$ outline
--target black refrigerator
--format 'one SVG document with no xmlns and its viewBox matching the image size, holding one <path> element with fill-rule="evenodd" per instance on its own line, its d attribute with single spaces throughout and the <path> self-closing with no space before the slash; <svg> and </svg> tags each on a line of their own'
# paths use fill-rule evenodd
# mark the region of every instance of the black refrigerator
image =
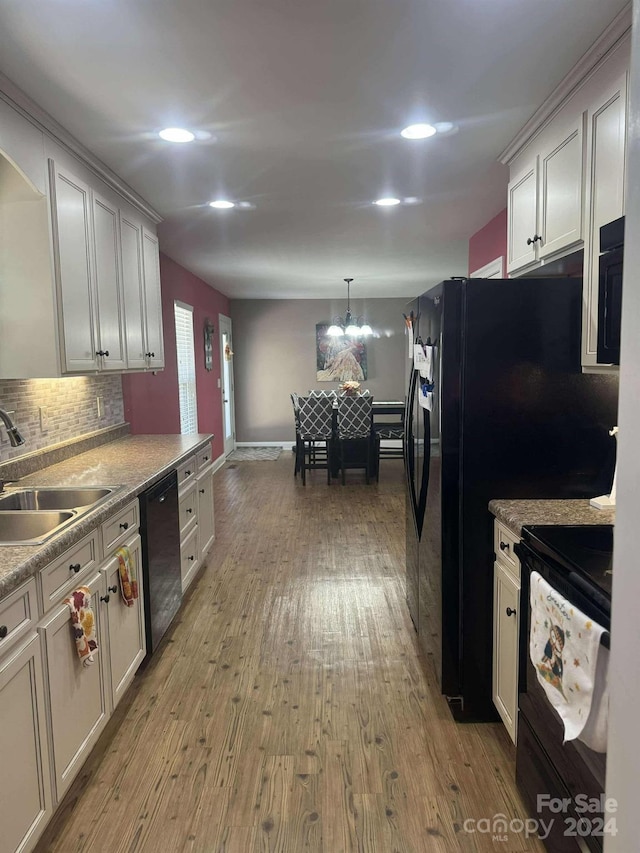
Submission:
<svg viewBox="0 0 640 853">
<path fill-rule="evenodd" d="M 407 602 L 429 668 L 433 672 L 456 720 L 497 720 L 492 700 L 493 519 L 487 507 L 490 499 L 589 498 L 610 491 L 615 449 L 607 431 L 617 423 L 618 377 L 581 373 L 582 280 L 577 278 L 446 280 L 408 305 L 419 317 L 413 327 L 413 338 L 433 345 L 433 399 L 430 411 L 419 404 L 423 389 L 419 374 L 408 359 L 408 388 L 406 417 L 407 531 Z"/>
</svg>

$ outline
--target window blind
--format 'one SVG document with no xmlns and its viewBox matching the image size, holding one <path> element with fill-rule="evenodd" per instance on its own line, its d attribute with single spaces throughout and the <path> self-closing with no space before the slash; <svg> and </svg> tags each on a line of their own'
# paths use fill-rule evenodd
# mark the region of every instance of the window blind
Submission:
<svg viewBox="0 0 640 853">
<path fill-rule="evenodd" d="M 181 434 L 192 434 L 197 432 L 197 407 L 195 361 L 193 318 L 193 307 L 178 302 L 174 303 L 175 320 L 179 399 Z"/>
</svg>

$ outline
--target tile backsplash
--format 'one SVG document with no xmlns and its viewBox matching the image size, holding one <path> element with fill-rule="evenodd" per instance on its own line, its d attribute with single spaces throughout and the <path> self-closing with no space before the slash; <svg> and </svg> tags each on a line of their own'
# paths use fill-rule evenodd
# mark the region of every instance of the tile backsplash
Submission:
<svg viewBox="0 0 640 853">
<path fill-rule="evenodd" d="M 124 415 L 121 375 L 73 377 L 54 379 L 0 380 L 0 407 L 12 413 L 11 417 L 25 439 L 25 444 L 16 448 L 11 447 L 4 427 L 0 425 L 0 461 L 11 459 L 90 432 L 123 423 Z M 102 398 L 103 414 L 99 417 L 97 398 Z M 41 425 L 41 409 L 44 409 L 44 424 Z"/>
</svg>

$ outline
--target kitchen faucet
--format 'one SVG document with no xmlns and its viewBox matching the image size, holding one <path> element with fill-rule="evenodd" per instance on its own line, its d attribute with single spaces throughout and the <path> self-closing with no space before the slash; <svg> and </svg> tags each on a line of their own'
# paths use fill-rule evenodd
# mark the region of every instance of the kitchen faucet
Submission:
<svg viewBox="0 0 640 853">
<path fill-rule="evenodd" d="M 6 428 L 10 443 L 13 448 L 24 444 L 25 440 L 17 428 L 12 421 L 8 413 L 0 407 L 0 420 L 2 420 Z"/>
</svg>

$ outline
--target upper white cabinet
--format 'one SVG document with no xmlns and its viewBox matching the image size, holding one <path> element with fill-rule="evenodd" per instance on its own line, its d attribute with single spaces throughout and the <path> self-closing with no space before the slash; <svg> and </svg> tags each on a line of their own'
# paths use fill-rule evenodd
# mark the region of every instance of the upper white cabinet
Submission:
<svg viewBox="0 0 640 853">
<path fill-rule="evenodd" d="M 508 273 L 516 273 L 541 260 L 565 251 L 579 244 L 583 238 L 582 227 L 585 166 L 583 136 L 583 116 L 579 115 L 572 124 L 531 158 L 508 184 Z"/>
<path fill-rule="evenodd" d="M 93 228 L 95 248 L 95 283 L 97 326 L 97 354 L 101 370 L 124 370 L 127 366 L 127 355 L 125 347 L 125 328 L 120 270 L 119 223 L 118 207 L 94 192 L 92 196 L 93 208 Z"/>
<path fill-rule="evenodd" d="M 602 226 L 624 215 L 627 105 L 627 81 L 630 57 L 630 21 L 621 15 L 547 101 L 504 152 L 501 159 L 510 166 L 510 180 L 508 188 L 508 271 L 511 276 L 530 273 L 583 247 L 583 326 L 582 363 L 585 370 L 608 371 L 616 367 L 597 365 L 597 336 L 599 253 L 599 233 Z"/>
<path fill-rule="evenodd" d="M 582 363 L 586 368 L 595 367 L 597 363 L 597 332 L 599 264 L 599 228 L 624 215 L 624 204 L 627 92 L 627 74 L 621 74 L 610 86 L 604 86 L 587 113 L 587 147 L 591 170 L 590 191 L 587 200 L 588 229 L 585 246 L 583 341 Z"/>
<path fill-rule="evenodd" d="M 0 379 L 50 377 L 113 371 L 160 369 L 164 367 L 158 240 L 146 215 L 127 200 L 126 187 L 120 192 L 99 177 L 84 163 L 0 98 L 0 332 Z"/>
<path fill-rule="evenodd" d="M 508 255 L 507 268 L 509 273 L 527 266 L 536 261 L 537 205 L 538 159 L 536 155 L 531 162 L 508 183 Z"/>
<path fill-rule="evenodd" d="M 94 323 L 91 220 L 91 199 L 88 185 L 66 171 L 59 168 L 49 160 L 50 176 L 54 259 L 60 309 L 65 372 L 88 372 L 98 370 Z"/>
<path fill-rule="evenodd" d="M 145 228 L 143 228 L 143 260 L 146 327 L 146 352 L 147 366 L 156 369 L 164 366 L 164 358 L 161 293 L 159 258 L 159 246 L 157 237 Z"/>
</svg>

